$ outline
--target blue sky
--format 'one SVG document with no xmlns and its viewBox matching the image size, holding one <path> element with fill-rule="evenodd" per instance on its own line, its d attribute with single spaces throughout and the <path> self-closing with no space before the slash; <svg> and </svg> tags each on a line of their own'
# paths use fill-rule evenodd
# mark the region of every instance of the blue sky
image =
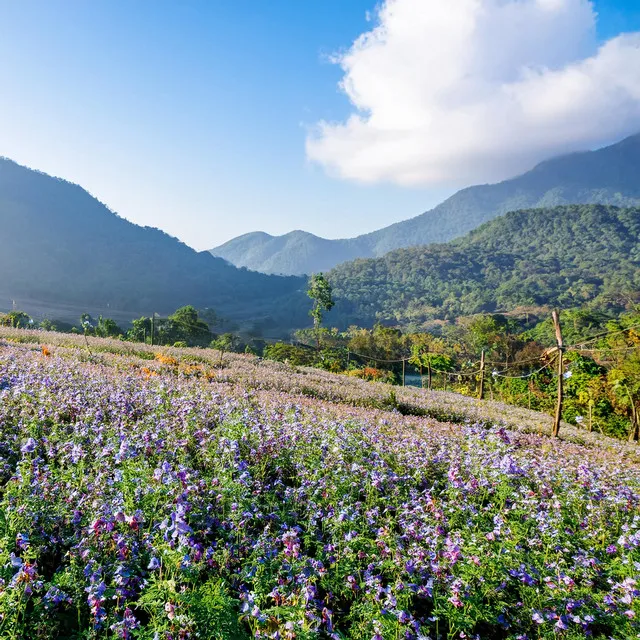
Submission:
<svg viewBox="0 0 640 640">
<path fill-rule="evenodd" d="M 242 233 L 258 229 L 277 234 L 300 228 L 328 237 L 349 237 L 416 215 L 442 200 L 458 186 L 449 181 L 410 184 L 390 178 L 357 180 L 337 176 L 330 166 L 336 159 L 311 161 L 305 151 L 305 140 L 319 121 L 344 122 L 354 109 L 337 85 L 346 72 L 328 59 L 333 53 L 348 51 L 357 36 L 373 28 L 366 16 L 375 10 L 374 0 L 210 0 L 183 2 L 156 0 L 0 0 L 0 154 L 32 167 L 77 182 L 124 217 L 137 223 L 160 227 L 198 249 L 210 248 Z M 640 4 L 635 0 L 601 0 L 595 4 L 599 14 L 598 37 L 602 42 L 624 31 L 640 31 Z"/>
</svg>

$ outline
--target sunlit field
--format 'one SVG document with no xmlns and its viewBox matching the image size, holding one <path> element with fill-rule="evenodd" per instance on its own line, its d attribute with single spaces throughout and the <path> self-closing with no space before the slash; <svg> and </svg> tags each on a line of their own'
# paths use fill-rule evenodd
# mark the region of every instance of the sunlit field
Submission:
<svg viewBox="0 0 640 640">
<path fill-rule="evenodd" d="M 636 447 L 563 426 L 559 442 L 548 439 L 549 417 L 493 403 L 480 403 L 451 394 L 405 389 L 264 361 L 252 356 L 225 355 L 221 366 L 217 353 L 190 349 L 158 349 L 120 342 L 3 329 L 0 339 L 0 566 L 0 637 L 5 638 L 348 638 L 368 640 L 459 638 L 633 638 L 639 635 L 640 513 L 640 469 Z"/>
</svg>

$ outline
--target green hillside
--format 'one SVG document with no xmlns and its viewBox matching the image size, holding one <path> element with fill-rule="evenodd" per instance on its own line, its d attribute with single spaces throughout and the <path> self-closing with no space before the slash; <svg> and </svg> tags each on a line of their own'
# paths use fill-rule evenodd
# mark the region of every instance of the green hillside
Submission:
<svg viewBox="0 0 640 640">
<path fill-rule="evenodd" d="M 605 304 L 606 297 L 617 298 L 640 290 L 640 208 L 621 208 L 599 205 L 573 205 L 511 212 L 480 227 L 463 238 L 447 243 L 395 250 L 381 258 L 355 261 L 338 266 L 329 275 L 338 304 L 332 322 L 366 324 L 378 320 L 404 324 L 419 324 L 431 319 L 510 309 L 524 305 L 556 305 L 567 307 L 593 302 Z"/>
<path fill-rule="evenodd" d="M 70 316 L 76 319 L 81 311 L 98 311 L 115 317 L 126 318 L 157 312 L 164 315 L 185 304 L 213 308 L 221 315 L 241 321 L 261 322 L 268 327 L 291 328 L 307 322 L 303 279 L 269 276 L 239 269 L 206 252 L 200 253 L 157 229 L 137 226 L 118 216 L 79 186 L 26 168 L 6 159 L 0 159 L 0 310 L 8 308 L 12 300 L 31 301 L 40 309 L 68 308 Z"/>
</svg>

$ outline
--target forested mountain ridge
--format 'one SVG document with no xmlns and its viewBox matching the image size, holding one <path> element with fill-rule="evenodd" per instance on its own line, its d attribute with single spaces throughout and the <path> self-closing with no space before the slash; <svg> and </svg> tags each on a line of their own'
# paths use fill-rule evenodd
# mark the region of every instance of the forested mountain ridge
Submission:
<svg viewBox="0 0 640 640">
<path fill-rule="evenodd" d="M 482 224 L 509 211 L 529 208 L 550 207 L 569 204 L 607 204 L 625 207 L 640 205 L 640 133 L 611 146 L 594 151 L 575 153 L 546 161 L 521 176 L 496 184 L 469 187 L 458 192 L 433 209 L 416 217 L 352 239 L 328 240 L 306 233 L 301 243 L 300 232 L 274 237 L 261 233 L 242 236 L 213 249 L 212 253 L 236 265 L 267 273 L 299 274 L 323 271 L 351 259 L 381 256 L 394 249 L 448 241 L 461 236 Z"/>
<path fill-rule="evenodd" d="M 446 243 L 395 250 L 380 258 L 358 260 L 341 265 L 328 273 L 337 303 L 330 322 L 345 325 L 352 323 L 366 325 L 378 321 L 418 326 L 432 319 L 452 318 L 481 312 L 508 311 L 519 306 L 557 305 L 567 307 L 603 302 L 607 296 L 618 297 L 640 291 L 640 208 L 622 208 L 600 205 L 572 205 L 549 208 L 514 211 L 487 223 L 462 238 Z"/>
<path fill-rule="evenodd" d="M 21 166 L 7 159 L 0 159 L 0 294 L 5 308 L 11 300 L 33 299 L 43 304 L 68 305 L 88 311 L 98 308 L 135 314 L 166 313 L 186 304 L 213 308 L 222 315 L 239 320 L 252 319 L 290 328 L 307 322 L 305 309 L 300 307 L 304 297 L 304 279 L 270 276 L 239 269 L 205 252 L 199 253 L 158 229 L 138 226 L 118 216 L 79 186 Z"/>
</svg>

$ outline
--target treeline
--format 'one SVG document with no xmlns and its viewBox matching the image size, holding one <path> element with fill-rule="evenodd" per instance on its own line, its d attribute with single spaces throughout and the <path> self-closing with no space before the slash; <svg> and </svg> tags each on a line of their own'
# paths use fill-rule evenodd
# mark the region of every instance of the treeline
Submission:
<svg viewBox="0 0 640 640">
<path fill-rule="evenodd" d="M 218 325 L 224 326 L 227 322 L 221 318 L 212 310 L 197 311 L 191 304 L 178 309 L 172 314 L 165 318 L 157 316 L 140 318 L 133 320 L 129 329 L 123 329 L 113 319 L 100 316 L 94 318 L 88 313 L 82 313 L 77 326 L 60 321 L 47 319 L 37 322 L 25 312 L 16 310 L 0 316 L 0 325 L 17 328 L 38 329 L 105 338 L 112 338 L 161 346 L 214 348 L 222 352 L 235 351 L 257 352 L 263 348 L 263 341 L 255 341 L 250 338 L 244 339 L 230 332 L 216 333 L 210 327 Z"/>
<path fill-rule="evenodd" d="M 299 366 L 314 366 L 367 379 L 403 384 L 411 374 L 419 376 L 423 387 L 479 397 L 482 379 L 485 398 L 553 414 L 556 405 L 558 384 L 558 354 L 552 317 L 536 317 L 530 314 L 511 316 L 499 314 L 482 314 L 460 319 L 454 324 L 442 325 L 439 334 L 422 332 L 408 333 L 378 324 L 372 330 L 353 326 L 344 332 L 333 329 L 321 329 L 321 349 L 315 348 L 317 333 L 310 330 L 299 331 L 293 344 L 279 343 L 267 346 L 264 356 Z M 564 392 L 562 419 L 582 428 L 621 438 L 637 439 L 640 425 L 640 312 L 634 311 L 614 317 L 583 309 L 564 311 L 561 315 L 565 346 L 562 371 Z M 485 367 L 481 372 L 483 353 Z"/>
</svg>

